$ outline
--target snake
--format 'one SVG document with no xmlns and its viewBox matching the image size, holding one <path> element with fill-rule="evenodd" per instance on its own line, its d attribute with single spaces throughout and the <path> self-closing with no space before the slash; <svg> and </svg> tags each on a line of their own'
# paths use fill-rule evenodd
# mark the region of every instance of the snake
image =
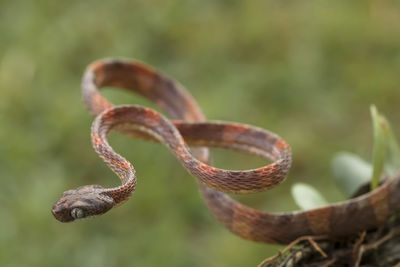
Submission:
<svg viewBox="0 0 400 267">
<path fill-rule="evenodd" d="M 113 131 L 135 138 L 160 143 L 167 147 L 189 173 L 196 178 L 201 193 L 206 205 L 217 221 L 234 234 L 248 240 L 268 243 L 287 244 L 302 236 L 324 235 L 330 238 L 338 238 L 354 234 L 380 226 L 400 210 L 400 172 L 383 182 L 377 189 L 344 201 L 313 209 L 287 212 L 266 212 L 249 207 L 232 198 L 229 194 L 249 194 L 271 189 L 283 182 L 289 173 L 292 161 L 291 147 L 284 139 L 272 132 L 254 126 L 238 123 L 215 121 L 207 121 L 200 108 L 194 99 L 182 85 L 162 73 L 139 61 L 111 58 L 94 61 L 87 67 L 82 80 L 82 92 L 84 102 L 89 111 L 95 118 L 91 128 L 91 139 L 95 152 L 121 180 L 121 186 L 106 188 L 99 185 L 86 185 L 64 192 L 59 200 L 52 206 L 52 213 L 59 222 L 70 222 L 80 219 L 103 214 L 127 201 L 135 190 L 137 182 L 136 171 L 130 162 L 113 150 L 107 139 L 108 134 Z M 267 160 L 267 165 L 258 168 L 246 170 L 229 170 L 217 168 L 211 165 L 209 147 L 216 147 L 238 151 L 255 155 Z M 123 105 L 115 106 L 99 92 L 104 86 L 136 93 L 148 99 L 169 116 L 168 118 L 155 110 L 137 105 Z"/>
</svg>

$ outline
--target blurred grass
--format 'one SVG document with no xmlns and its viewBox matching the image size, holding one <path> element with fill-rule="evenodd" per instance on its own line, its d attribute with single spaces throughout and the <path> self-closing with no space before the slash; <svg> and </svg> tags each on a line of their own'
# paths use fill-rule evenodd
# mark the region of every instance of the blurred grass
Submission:
<svg viewBox="0 0 400 267">
<path fill-rule="evenodd" d="M 330 176 L 329 163 L 332 155 L 339 150 L 353 151 L 370 160 L 372 137 L 368 108 L 372 102 L 393 122 L 394 132 L 398 134 L 399 126 L 395 123 L 400 114 L 398 103 L 400 97 L 398 69 L 400 65 L 400 5 L 398 1 L 331 2 L 309 1 L 126 1 L 18 1 L 0 0 L 0 266 L 253 266 L 277 250 L 274 246 L 247 242 L 229 233 L 215 222 L 203 204 L 194 181 L 164 147 L 113 135 L 111 141 L 115 149 L 134 163 L 139 177 L 137 191 L 128 203 L 99 218 L 68 224 L 58 223 L 50 213 L 51 206 L 65 190 L 87 184 L 115 185 L 118 181 L 91 149 L 89 132 L 92 119 L 82 104 L 79 85 L 81 76 L 87 64 L 99 58 L 120 56 L 144 61 L 181 82 L 195 97 L 209 119 L 236 121 L 256 125 L 278 133 L 291 144 L 294 156 L 294 165 L 287 181 L 274 190 L 253 196 L 239 197 L 247 203 L 269 211 L 291 210 L 295 207 L 289 193 L 289 186 L 295 181 L 312 183 L 332 202 L 342 199 Z M 263 161 L 234 153 L 215 151 L 216 166 L 230 168 L 258 167 Z M 114 91 L 104 92 L 115 103 L 137 103 L 155 106 L 145 100 Z"/>
</svg>

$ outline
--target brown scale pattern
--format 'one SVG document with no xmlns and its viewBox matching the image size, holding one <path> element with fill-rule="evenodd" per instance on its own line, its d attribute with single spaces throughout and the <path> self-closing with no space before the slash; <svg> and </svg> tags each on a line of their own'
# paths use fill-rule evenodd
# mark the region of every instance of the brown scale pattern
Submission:
<svg viewBox="0 0 400 267">
<path fill-rule="evenodd" d="M 389 180 L 374 191 L 350 200 L 311 210 L 280 213 L 270 213 L 257 210 L 240 204 L 224 193 L 252 193 L 270 189 L 283 181 L 288 174 L 291 164 L 291 148 L 282 138 L 268 131 L 255 127 L 238 123 L 204 122 L 205 118 L 197 104 L 181 85 L 141 63 L 115 59 L 107 59 L 95 62 L 88 67 L 82 80 L 82 91 L 85 103 L 91 113 L 97 116 L 92 126 L 92 140 L 94 149 L 104 161 L 121 178 L 122 186 L 107 189 L 97 185 L 90 185 L 67 191 L 53 207 L 52 212 L 57 219 L 64 222 L 105 213 L 111 208 L 128 200 L 136 186 L 136 176 L 134 167 L 128 161 L 113 150 L 107 140 L 108 133 L 113 130 L 133 137 L 162 143 L 181 161 L 183 166 L 199 181 L 199 187 L 208 208 L 220 223 L 235 234 L 250 240 L 271 243 L 288 243 L 301 236 L 308 235 L 327 235 L 333 237 L 346 235 L 377 226 L 400 209 L 400 174 Z M 209 165 L 209 151 L 205 148 L 210 146 L 232 149 L 254 154 L 273 161 L 271 164 L 257 169 L 236 171 L 219 169 Z M 171 120 L 151 109 L 132 105 L 115 107 L 100 94 L 99 89 L 106 86 L 111 86 L 138 93 L 153 101 L 173 119 Z"/>
</svg>

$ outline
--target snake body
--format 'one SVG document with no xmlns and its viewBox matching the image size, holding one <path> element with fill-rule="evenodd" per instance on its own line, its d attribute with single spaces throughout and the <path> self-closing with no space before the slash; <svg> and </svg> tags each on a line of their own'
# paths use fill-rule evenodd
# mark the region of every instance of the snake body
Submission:
<svg viewBox="0 0 400 267">
<path fill-rule="evenodd" d="M 82 89 L 85 104 L 95 118 L 92 127 L 91 137 L 94 149 L 103 160 L 120 178 L 122 182 L 121 186 L 106 189 L 99 185 L 88 185 L 64 192 L 59 201 L 54 204 L 52 212 L 56 219 L 62 222 L 67 222 L 86 217 L 102 214 L 129 199 L 136 186 L 136 177 L 135 170 L 131 163 L 114 151 L 107 141 L 107 136 L 110 131 L 116 131 L 129 136 L 157 142 L 164 144 L 182 164 L 197 180 L 206 205 L 217 220 L 230 231 L 246 239 L 261 242 L 286 244 L 303 235 L 325 235 L 333 238 L 353 234 L 359 231 L 379 226 L 400 209 L 400 173 L 387 181 L 374 191 L 346 201 L 311 210 L 280 213 L 270 213 L 257 210 L 246 206 L 229 197 L 226 193 L 246 194 L 267 190 L 281 183 L 286 177 L 289 171 L 292 159 L 290 146 L 279 136 L 271 132 L 245 124 L 217 122 L 207 122 L 198 105 L 187 91 L 178 83 L 142 63 L 117 59 L 107 59 L 94 62 L 88 66 L 83 78 Z M 256 169 L 235 171 L 219 169 L 209 165 L 209 151 L 206 147 L 220 147 L 254 154 L 272 161 L 272 163 Z M 151 109 L 134 105 L 114 106 L 100 94 L 99 88 L 110 86 L 138 93 L 151 100 L 170 116 L 171 120 Z"/>
</svg>

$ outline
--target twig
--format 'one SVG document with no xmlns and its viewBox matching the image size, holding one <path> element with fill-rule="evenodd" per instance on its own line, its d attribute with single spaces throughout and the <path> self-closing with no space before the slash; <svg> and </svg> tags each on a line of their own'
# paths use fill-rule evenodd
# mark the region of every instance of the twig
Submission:
<svg viewBox="0 0 400 267">
<path fill-rule="evenodd" d="M 352 258 L 358 260 L 358 252 L 361 245 L 365 239 L 366 235 L 366 231 L 363 231 L 360 236 L 356 241 L 353 248 Z"/>
<path fill-rule="evenodd" d="M 400 233 L 400 225 L 391 229 L 388 234 L 387 234 L 383 237 L 375 242 L 365 245 L 365 249 L 367 250 L 371 249 L 375 249 L 385 242 L 392 238 L 394 236 L 398 233 Z"/>
<path fill-rule="evenodd" d="M 303 236 L 298 238 L 292 242 L 286 247 L 281 251 L 277 252 L 279 253 L 262 261 L 258 266 L 258 267 L 262 267 L 266 264 L 275 260 L 284 254 L 288 251 L 294 246 L 301 242 L 306 240 L 310 242 L 313 245 L 310 239 L 313 240 L 318 240 L 327 239 L 328 237 L 324 235 L 320 236 Z M 319 247 L 319 251 L 317 248 L 316 250 L 326 257 L 326 255 Z M 322 252 L 322 253 L 320 252 L 321 250 Z"/>
<path fill-rule="evenodd" d="M 364 253 L 369 250 L 378 248 L 381 245 L 385 242 L 389 240 L 398 233 L 400 232 L 400 226 L 398 226 L 396 227 L 391 229 L 386 235 L 374 242 L 360 246 L 359 250 L 358 251 L 358 256 L 354 266 L 357 267 L 361 266 L 360 265 L 361 260 Z"/>
<path fill-rule="evenodd" d="M 314 240 L 311 237 L 307 239 L 314 248 L 317 251 L 323 256 L 321 257 L 327 258 L 327 255 Z"/>
<path fill-rule="evenodd" d="M 320 267 L 328 267 L 335 263 L 337 259 L 336 258 L 335 256 L 334 258 L 333 258 L 325 263 L 325 264 Z"/>
</svg>

